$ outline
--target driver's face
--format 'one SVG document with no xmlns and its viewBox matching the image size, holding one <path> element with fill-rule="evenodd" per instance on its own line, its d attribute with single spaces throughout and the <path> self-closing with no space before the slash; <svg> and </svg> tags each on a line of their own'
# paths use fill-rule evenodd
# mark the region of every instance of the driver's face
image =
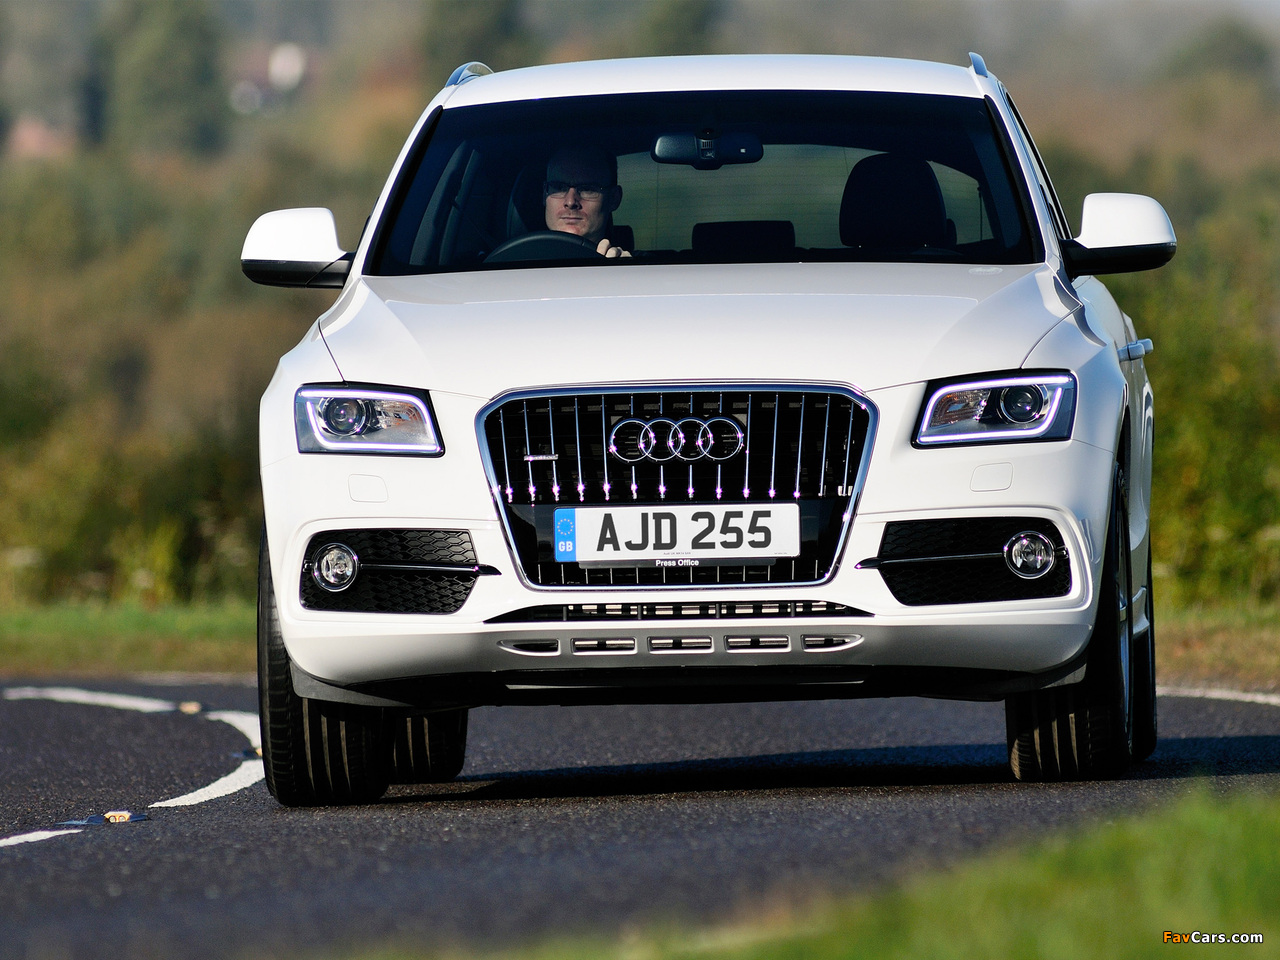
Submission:
<svg viewBox="0 0 1280 960">
<path fill-rule="evenodd" d="M 597 242 L 604 238 L 609 214 L 616 204 L 610 204 L 616 188 L 609 185 L 610 173 L 587 160 L 568 157 L 555 159 L 548 165 L 547 182 L 554 187 L 545 197 L 545 221 L 548 229 L 574 234 Z M 604 192 L 588 190 L 587 197 L 582 194 L 581 186 L 604 187 Z M 567 185 L 567 190 L 554 189 Z"/>
</svg>

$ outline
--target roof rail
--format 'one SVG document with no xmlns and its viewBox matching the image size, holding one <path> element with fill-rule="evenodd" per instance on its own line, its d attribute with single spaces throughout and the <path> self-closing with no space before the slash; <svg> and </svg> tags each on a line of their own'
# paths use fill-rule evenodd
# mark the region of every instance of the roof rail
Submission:
<svg viewBox="0 0 1280 960">
<path fill-rule="evenodd" d="M 453 71 L 446 83 L 446 87 L 457 85 L 480 76 L 490 75 L 495 72 L 482 62 L 474 61 L 463 64 Z"/>
<path fill-rule="evenodd" d="M 971 62 L 972 68 L 976 75 L 983 77 L 990 77 L 984 60 L 978 53 L 970 52 L 969 55 Z"/>
</svg>

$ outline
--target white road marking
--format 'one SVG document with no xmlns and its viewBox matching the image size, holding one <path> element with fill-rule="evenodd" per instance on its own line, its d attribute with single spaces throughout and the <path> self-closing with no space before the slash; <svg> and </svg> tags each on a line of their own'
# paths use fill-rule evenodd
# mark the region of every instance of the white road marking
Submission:
<svg viewBox="0 0 1280 960">
<path fill-rule="evenodd" d="M 241 711 L 220 711 L 210 713 L 206 715 L 209 719 L 225 722 L 235 727 L 250 741 L 251 746 L 258 749 L 261 745 L 261 730 L 258 714 Z"/>
<path fill-rule="evenodd" d="M 201 789 L 179 797 L 155 803 L 151 807 L 170 807 L 191 806 L 234 793 L 265 778 L 262 759 L 251 759 L 244 762 L 238 770 Z M 254 748 L 260 747 L 260 730 L 259 719 L 256 714 L 240 711 L 221 711 L 206 715 L 210 719 L 225 722 L 235 727 L 248 738 Z"/>
<path fill-rule="evenodd" d="M 64 687 L 17 687 L 4 690 L 4 698 L 10 700 L 36 699 L 78 704 L 102 706 L 148 713 L 173 712 L 177 705 L 172 701 Z"/>
<path fill-rule="evenodd" d="M 63 835 L 79 833 L 81 829 L 69 829 L 67 830 L 49 830 L 33 832 L 0 839 L 0 847 L 13 846 L 25 843 L 35 842 Z"/>
<path fill-rule="evenodd" d="M 175 712 L 180 705 L 172 701 L 64 687 L 27 687 L 4 688 L 3 695 L 5 700 L 47 700 L 56 702 L 107 707 L 149 713 Z M 231 794 L 251 786 L 264 778 L 263 761 L 257 758 L 244 761 L 238 769 L 203 788 L 184 795 L 155 803 L 150 807 L 173 807 L 192 806 Z M 208 719 L 228 723 L 244 735 L 255 749 L 261 746 L 259 719 L 256 714 L 242 711 L 215 711 L 205 715 Z M 73 829 L 39 831 L 0 839 L 0 847 L 40 841 L 82 831 Z"/>
<path fill-rule="evenodd" d="M 201 789 L 185 795 L 151 804 L 152 808 L 178 807 L 195 805 L 235 793 L 264 779 L 263 761 L 259 759 L 245 760 L 238 770 Z"/>
<path fill-rule="evenodd" d="M 1280 695 L 1211 688 L 1186 688 L 1157 686 L 1157 696 L 1205 699 L 1261 704 L 1280 707 Z"/>
</svg>

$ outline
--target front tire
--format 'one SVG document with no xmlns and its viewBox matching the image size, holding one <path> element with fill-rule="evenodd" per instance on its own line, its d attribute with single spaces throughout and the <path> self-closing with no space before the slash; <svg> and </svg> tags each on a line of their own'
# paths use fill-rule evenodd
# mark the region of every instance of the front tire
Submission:
<svg viewBox="0 0 1280 960">
<path fill-rule="evenodd" d="M 1117 467 L 1113 479 L 1112 500 L 1096 618 L 1087 654 L 1085 678 L 1078 683 L 1015 695 L 1005 700 L 1009 764 L 1016 779 L 1027 781 L 1056 781 L 1110 778 L 1126 773 L 1143 743 L 1134 743 L 1138 702 L 1135 649 L 1131 611 L 1132 579 L 1127 500 L 1122 470 Z"/>
<path fill-rule="evenodd" d="M 380 798 L 388 787 L 388 758 L 381 710 L 300 697 L 293 689 L 290 660 L 282 639 L 265 535 L 260 549 L 258 608 L 258 679 L 263 762 L 267 788 L 285 806 L 310 806 L 367 803 Z"/>
<path fill-rule="evenodd" d="M 1155 750 L 1158 738 L 1157 705 L 1155 661 L 1155 638 L 1152 563 L 1149 548 L 1147 566 L 1145 607 L 1147 630 L 1135 636 L 1134 669 L 1135 682 L 1134 695 L 1134 716 L 1135 722 L 1133 738 L 1134 761 L 1146 760 Z"/>
<path fill-rule="evenodd" d="M 460 773 L 465 761 L 469 711 L 465 707 L 423 715 L 399 716 L 388 720 L 392 741 L 392 760 L 391 779 L 393 783 L 410 784 L 441 783 L 452 780 Z"/>
</svg>

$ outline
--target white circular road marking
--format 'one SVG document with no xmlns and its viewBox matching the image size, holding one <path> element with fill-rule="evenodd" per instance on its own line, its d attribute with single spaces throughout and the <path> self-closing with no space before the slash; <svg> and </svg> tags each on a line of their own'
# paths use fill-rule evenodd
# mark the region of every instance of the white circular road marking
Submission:
<svg viewBox="0 0 1280 960">
<path fill-rule="evenodd" d="M 54 702 L 100 706 L 152 714 L 167 712 L 183 711 L 183 705 L 167 700 L 86 690 L 69 687 L 45 687 L 26 686 L 3 689 L 4 700 L 46 700 Z M 264 779 L 263 761 L 259 757 L 245 760 L 237 770 L 202 788 L 187 794 L 151 804 L 151 808 L 192 806 L 235 793 Z M 209 719 L 229 724 L 242 733 L 255 750 L 261 746 L 258 714 L 241 711 L 216 711 L 204 715 Z M 29 843 L 80 832 L 80 828 L 37 831 L 0 839 L 0 847 Z"/>
</svg>

